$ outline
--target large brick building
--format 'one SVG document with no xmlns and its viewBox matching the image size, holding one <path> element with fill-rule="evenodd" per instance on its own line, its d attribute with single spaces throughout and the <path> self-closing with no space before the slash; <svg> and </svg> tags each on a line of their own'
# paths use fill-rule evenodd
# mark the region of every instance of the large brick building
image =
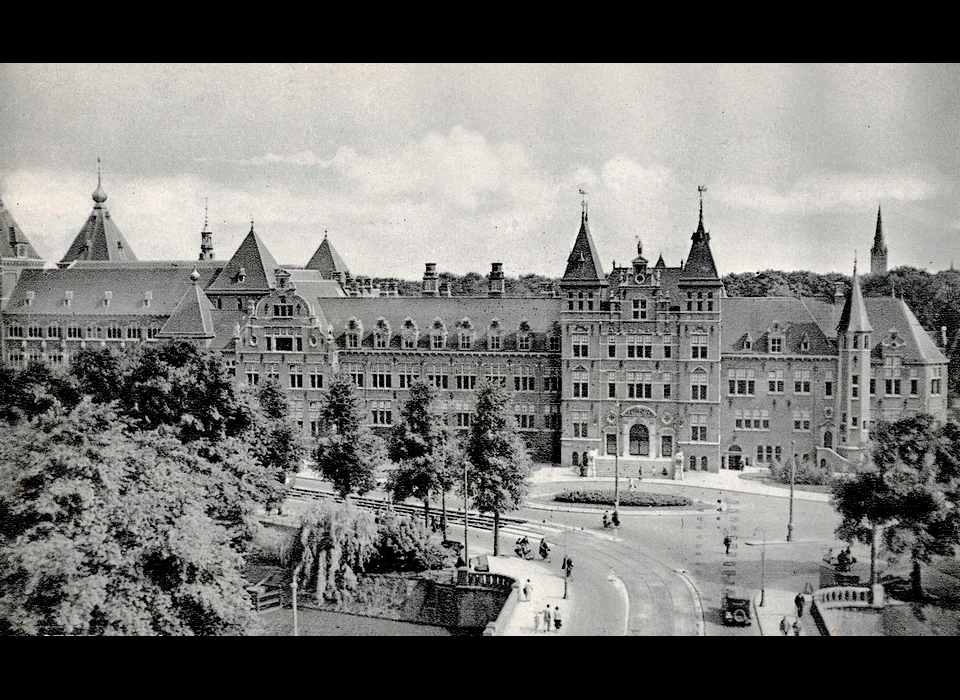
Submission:
<svg viewBox="0 0 960 700">
<path fill-rule="evenodd" d="M 346 373 L 362 389 L 371 425 L 385 430 L 394 422 L 411 382 L 420 377 L 438 388 L 450 425 L 467 429 L 475 409 L 475 387 L 480 376 L 495 379 L 511 390 L 518 424 L 537 460 L 578 465 L 590 456 L 599 469 L 611 469 L 616 454 L 622 470 L 673 468 L 679 452 L 685 469 L 714 471 L 768 463 L 791 454 L 839 468 L 861 456 L 875 422 L 923 412 L 946 418 L 946 358 L 900 298 L 863 298 L 855 269 L 852 290 L 839 289 L 832 304 L 807 298 L 727 298 L 715 265 L 701 207 L 688 258 L 678 266 L 649 265 L 640 244 L 631 265 L 604 272 L 590 233 L 586 203 L 562 279 L 537 297 L 506 297 L 502 264 L 493 262 L 486 296 L 453 296 L 441 282 L 434 263 L 427 263 L 419 296 L 399 296 L 396 283 L 352 275 L 326 235 L 305 266 L 279 265 L 253 227 L 229 260 L 214 260 L 212 233 L 204 226 L 198 260 L 140 262 L 105 208 L 106 196 L 98 181 L 93 210 L 57 267 L 45 267 L 9 213 L 0 205 L 5 235 L 0 244 L 3 361 L 19 367 L 33 360 L 62 365 L 78 348 L 117 346 L 166 338 L 192 339 L 220 352 L 239 383 L 257 384 L 273 378 L 287 388 L 294 413 L 306 436 L 316 427 L 318 403 L 335 372 Z M 885 252 L 878 212 L 877 249 Z"/>
</svg>

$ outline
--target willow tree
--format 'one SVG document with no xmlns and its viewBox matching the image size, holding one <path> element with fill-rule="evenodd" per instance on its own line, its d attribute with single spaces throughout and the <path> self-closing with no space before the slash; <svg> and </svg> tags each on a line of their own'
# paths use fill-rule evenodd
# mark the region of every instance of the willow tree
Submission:
<svg viewBox="0 0 960 700">
<path fill-rule="evenodd" d="M 501 514 L 515 510 L 521 506 L 528 491 L 527 478 L 531 468 L 531 461 L 526 447 L 519 433 L 515 417 L 511 409 L 510 396 L 502 385 L 485 380 L 478 383 L 476 398 L 476 414 L 466 446 L 466 454 L 470 464 L 468 472 L 468 485 L 474 506 L 481 512 L 492 513 L 494 517 L 494 556 L 499 555 L 499 527 Z"/>
</svg>

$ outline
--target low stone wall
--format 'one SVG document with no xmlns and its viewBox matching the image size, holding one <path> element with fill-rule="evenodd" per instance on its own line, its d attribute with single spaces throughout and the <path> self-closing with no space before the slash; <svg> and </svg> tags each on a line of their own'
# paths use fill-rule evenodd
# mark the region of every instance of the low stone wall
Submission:
<svg viewBox="0 0 960 700">
<path fill-rule="evenodd" d="M 359 574 L 358 587 L 353 597 L 338 604 L 316 603 L 312 607 L 327 610 L 457 629 L 483 629 L 500 619 L 512 595 L 516 597 L 516 581 L 501 574 L 460 571 L 428 572 L 424 575 L 406 576 L 398 574 Z"/>
<path fill-rule="evenodd" d="M 841 636 L 841 631 L 850 629 L 850 614 L 875 613 L 873 602 L 873 594 L 870 588 L 864 587 L 840 586 L 821 589 L 813 593 L 811 611 L 821 633 L 825 636 Z"/>
</svg>

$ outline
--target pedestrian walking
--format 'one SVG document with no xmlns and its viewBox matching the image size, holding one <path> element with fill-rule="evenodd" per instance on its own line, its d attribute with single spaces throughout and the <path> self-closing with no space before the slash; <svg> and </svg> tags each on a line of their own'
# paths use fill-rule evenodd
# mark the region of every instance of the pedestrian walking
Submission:
<svg viewBox="0 0 960 700">
<path fill-rule="evenodd" d="M 552 625 L 552 613 L 551 609 L 548 604 L 543 612 L 544 626 L 544 632 L 550 632 Z"/>
<path fill-rule="evenodd" d="M 530 580 L 531 579 L 527 579 L 522 589 L 523 595 L 523 599 L 526 601 L 530 601 L 533 590 Z"/>
<path fill-rule="evenodd" d="M 795 602 L 797 613 L 798 618 L 802 617 L 804 610 L 805 603 L 805 599 L 802 593 L 798 593 L 795 598 Z"/>
<path fill-rule="evenodd" d="M 561 628 L 562 624 L 562 620 L 560 611 L 558 606 L 555 606 L 553 614 L 553 619 L 555 628 L 558 632 Z"/>
<path fill-rule="evenodd" d="M 723 543 L 725 550 L 726 555 L 730 555 L 730 547 L 732 543 L 732 539 L 729 535 L 725 535 L 723 539 Z"/>
<path fill-rule="evenodd" d="M 534 620 L 535 632 L 539 633 L 541 624 L 542 614 L 539 610 L 534 613 Z"/>
<path fill-rule="evenodd" d="M 573 563 L 571 558 L 567 558 L 566 575 L 568 579 L 572 577 Z"/>
<path fill-rule="evenodd" d="M 636 485 L 635 481 L 632 477 L 630 478 L 629 479 L 629 491 L 632 491 L 631 492 L 636 490 Z"/>
<path fill-rule="evenodd" d="M 566 571 L 568 563 L 568 559 L 566 555 L 565 554 L 562 561 L 562 565 L 561 567 L 562 571 Z"/>
<path fill-rule="evenodd" d="M 786 636 L 790 633 L 791 627 L 790 622 L 786 616 L 781 619 L 780 625 L 780 629 L 782 636 Z"/>
<path fill-rule="evenodd" d="M 801 623 L 799 619 L 795 619 L 793 623 L 792 628 L 794 636 L 801 636 Z"/>
</svg>

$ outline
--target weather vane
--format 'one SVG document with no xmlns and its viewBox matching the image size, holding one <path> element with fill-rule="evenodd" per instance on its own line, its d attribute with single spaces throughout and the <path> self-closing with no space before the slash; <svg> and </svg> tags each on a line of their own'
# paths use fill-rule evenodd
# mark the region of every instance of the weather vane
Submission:
<svg viewBox="0 0 960 700">
<path fill-rule="evenodd" d="M 700 195 L 700 202 L 702 206 L 703 198 L 703 193 L 707 192 L 707 187 L 704 185 L 699 185 L 697 189 Z"/>
<path fill-rule="evenodd" d="M 582 212 L 585 218 L 586 217 L 587 211 L 586 192 L 582 188 L 578 190 L 582 197 Z"/>
</svg>

